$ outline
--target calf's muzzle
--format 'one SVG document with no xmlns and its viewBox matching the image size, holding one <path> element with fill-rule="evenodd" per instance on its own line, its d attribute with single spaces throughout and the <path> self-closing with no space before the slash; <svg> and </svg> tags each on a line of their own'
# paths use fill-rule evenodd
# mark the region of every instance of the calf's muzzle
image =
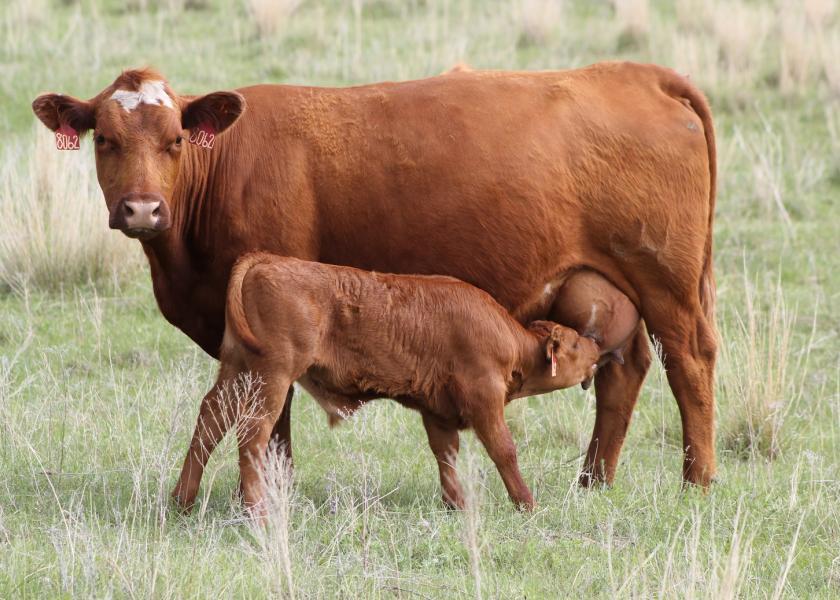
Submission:
<svg viewBox="0 0 840 600">
<path fill-rule="evenodd" d="M 123 232 L 126 236 L 143 240 L 147 240 L 170 228 L 171 223 L 171 217 L 168 205 L 162 196 L 157 193 L 143 193 L 133 192 L 123 196 L 113 207 L 109 219 L 109 227 Z"/>
</svg>

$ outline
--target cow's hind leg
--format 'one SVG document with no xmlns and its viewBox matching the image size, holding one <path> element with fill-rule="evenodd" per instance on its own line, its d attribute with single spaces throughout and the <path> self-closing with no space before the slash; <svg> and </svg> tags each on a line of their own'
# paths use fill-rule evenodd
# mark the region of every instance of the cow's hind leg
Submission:
<svg viewBox="0 0 840 600">
<path fill-rule="evenodd" d="M 585 462 L 579 480 L 581 485 L 589 486 L 599 482 L 612 483 L 620 454 L 641 387 L 651 362 L 651 358 L 645 328 L 641 325 L 625 351 L 623 366 L 615 362 L 610 362 L 599 370 L 595 379 L 596 403 L 596 415 L 594 427 Z"/>
<path fill-rule="evenodd" d="M 445 504 L 451 508 L 462 509 L 464 505 L 463 493 L 458 479 L 455 465 L 459 447 L 459 433 L 457 429 L 444 427 L 431 416 L 423 412 L 423 422 L 431 449 L 437 461 L 442 491 L 442 497 Z"/>
<path fill-rule="evenodd" d="M 714 421 L 714 371 L 717 349 L 717 343 L 714 326 L 705 315 L 698 301 L 683 301 L 660 290 L 659 294 L 646 294 L 642 313 L 651 336 L 661 342 L 664 364 L 669 384 L 679 406 L 683 429 L 683 446 L 684 452 L 683 477 L 686 482 L 707 486 L 715 476 Z"/>
</svg>

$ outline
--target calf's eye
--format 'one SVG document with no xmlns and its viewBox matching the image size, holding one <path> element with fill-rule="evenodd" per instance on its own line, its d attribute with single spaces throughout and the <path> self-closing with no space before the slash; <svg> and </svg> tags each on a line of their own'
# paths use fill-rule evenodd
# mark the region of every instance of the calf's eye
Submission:
<svg viewBox="0 0 840 600">
<path fill-rule="evenodd" d="M 95 138 L 95 143 L 100 146 L 105 144 L 106 141 L 104 136 L 102 134 L 98 134 Z"/>
</svg>

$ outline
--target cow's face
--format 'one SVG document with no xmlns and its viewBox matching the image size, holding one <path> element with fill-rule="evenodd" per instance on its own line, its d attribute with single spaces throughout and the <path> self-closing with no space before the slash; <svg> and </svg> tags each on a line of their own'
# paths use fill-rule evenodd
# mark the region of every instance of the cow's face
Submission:
<svg viewBox="0 0 840 600">
<path fill-rule="evenodd" d="M 98 181 L 103 192 L 109 213 L 109 226 L 130 237 L 148 241 L 171 227 L 175 186 L 191 134 L 194 139 L 199 131 L 205 131 L 199 138 L 206 143 L 207 134 L 218 135 L 234 123 L 244 109 L 244 99 L 236 92 L 217 92 L 194 98 L 177 96 L 161 76 L 149 70 L 125 72 L 109 87 L 91 100 L 85 101 L 59 94 L 42 94 L 33 103 L 33 111 L 50 130 L 76 131 L 80 135 L 89 130 L 93 133 Z M 190 152 L 212 152 L 206 148 L 197 147 Z"/>
</svg>

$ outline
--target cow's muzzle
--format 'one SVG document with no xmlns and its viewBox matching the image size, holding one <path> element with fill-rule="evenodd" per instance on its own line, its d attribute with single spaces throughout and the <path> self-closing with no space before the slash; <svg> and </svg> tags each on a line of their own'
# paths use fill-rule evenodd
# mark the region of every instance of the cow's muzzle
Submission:
<svg viewBox="0 0 840 600">
<path fill-rule="evenodd" d="M 168 205 L 162 196 L 157 193 L 144 193 L 132 192 L 124 196 L 114 205 L 109 218 L 109 227 L 121 231 L 128 237 L 143 240 L 148 240 L 171 227 L 171 217 Z"/>
</svg>

